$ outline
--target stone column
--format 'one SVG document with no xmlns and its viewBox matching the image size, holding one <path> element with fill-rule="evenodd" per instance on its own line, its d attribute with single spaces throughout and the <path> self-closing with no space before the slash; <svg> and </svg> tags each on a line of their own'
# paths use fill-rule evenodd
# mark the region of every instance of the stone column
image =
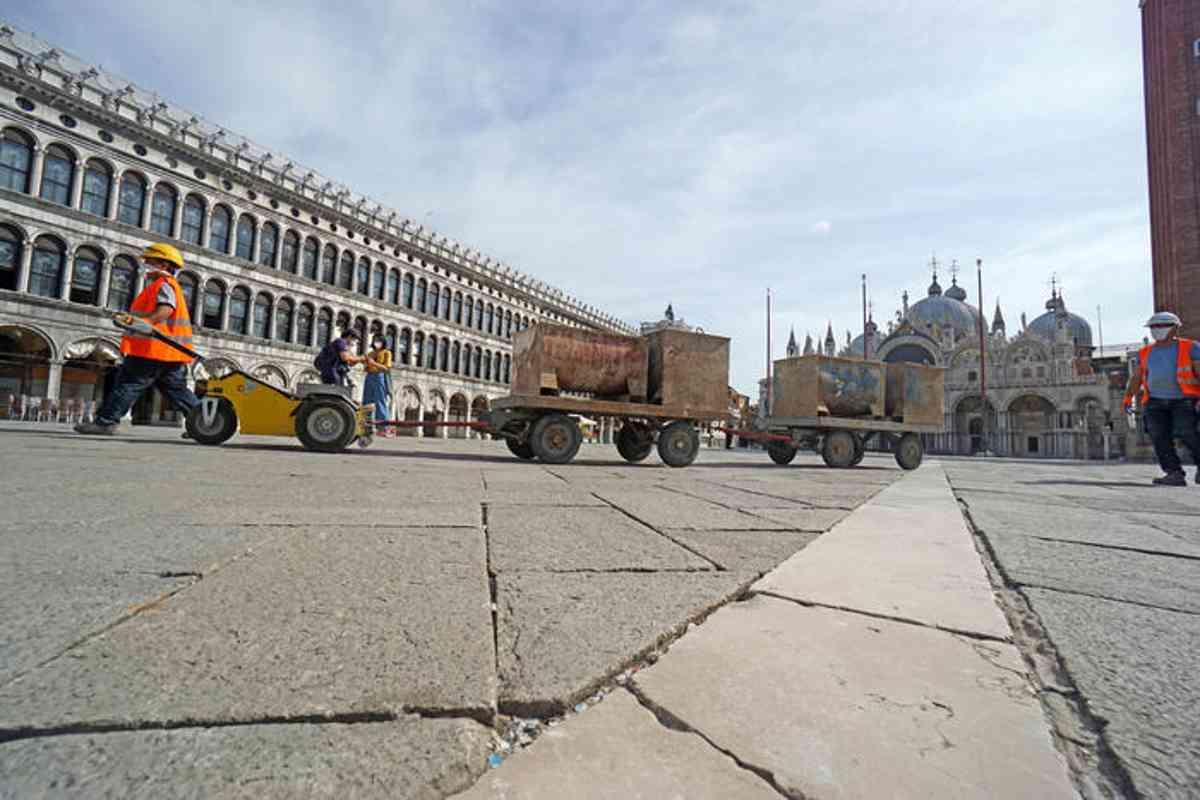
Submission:
<svg viewBox="0 0 1200 800">
<path fill-rule="evenodd" d="M 258 265 L 261 252 L 261 225 L 255 222 L 254 229 L 254 233 L 251 256 L 250 260 L 256 265 Z"/>
<path fill-rule="evenodd" d="M 288 343 L 296 343 L 298 322 L 299 310 L 300 307 L 298 303 L 293 303 L 288 332 Z"/>
<path fill-rule="evenodd" d="M 71 208 L 76 209 L 80 208 L 84 171 L 84 160 L 75 160 L 75 168 L 73 172 L 69 203 Z"/>
<path fill-rule="evenodd" d="M 100 308 L 106 308 L 108 294 L 111 282 L 111 278 L 112 260 L 106 256 L 101 262 L 98 290 L 98 301 L 97 306 Z"/>
<path fill-rule="evenodd" d="M 142 230 L 148 230 L 149 226 L 153 202 L 154 188 L 147 182 L 146 187 L 139 225 Z"/>
<path fill-rule="evenodd" d="M 46 392 L 46 396 L 49 400 L 58 401 L 61 393 L 61 388 L 62 372 L 64 361 L 60 359 L 52 359 L 49 363 L 49 371 Z"/>
<path fill-rule="evenodd" d="M 44 165 L 44 149 L 39 145 L 35 145 L 33 149 L 33 154 L 30 175 L 30 194 L 35 197 L 40 196 L 40 187 Z"/>
<path fill-rule="evenodd" d="M 233 257 L 236 250 L 237 237 L 238 215 L 235 213 L 231 215 L 226 247 L 225 255 Z"/>
<path fill-rule="evenodd" d="M 120 188 L 122 177 L 122 173 L 118 171 L 113 173 L 112 182 L 110 186 L 107 206 L 105 215 L 107 220 L 111 221 L 115 221 L 117 217 L 119 206 Z"/>
<path fill-rule="evenodd" d="M 212 203 L 207 203 L 202 214 L 200 244 L 198 245 L 202 248 L 207 248 L 209 240 L 212 209 Z"/>
<path fill-rule="evenodd" d="M 424 419 L 424 411 L 423 404 L 419 402 L 417 406 L 417 421 L 422 424 L 415 428 L 415 434 L 417 438 L 424 438 L 425 434 L 423 425 Z"/>
<path fill-rule="evenodd" d="M 220 331 L 227 331 L 229 322 L 230 290 L 227 286 L 223 292 Z M 253 295 L 251 295 L 250 302 L 250 306 L 247 311 L 248 315 L 252 315 L 253 311 Z M 202 310 L 203 304 L 203 289 L 201 289 L 201 296 L 200 301 Z"/>
<path fill-rule="evenodd" d="M 172 223 L 171 237 L 176 240 L 181 239 L 182 225 L 182 220 L 186 199 L 186 195 L 178 194 L 176 198 L 176 205 L 175 212 Z"/>
<path fill-rule="evenodd" d="M 17 284 L 18 290 L 24 293 L 28 294 L 31 274 L 31 268 L 34 243 L 32 239 L 26 238 L 23 242 L 21 261 L 18 267 Z"/>
<path fill-rule="evenodd" d="M 64 300 L 68 300 L 69 298 L 75 262 L 76 255 L 69 253 L 65 255 L 60 290 L 59 299 Z"/>
<path fill-rule="evenodd" d="M 449 428 L 444 426 L 443 426 L 438 429 L 438 438 L 445 439 L 449 439 Z M 448 421 L 449 407 L 449 402 L 447 399 L 447 402 L 441 413 L 440 418 L 442 422 Z"/>
</svg>

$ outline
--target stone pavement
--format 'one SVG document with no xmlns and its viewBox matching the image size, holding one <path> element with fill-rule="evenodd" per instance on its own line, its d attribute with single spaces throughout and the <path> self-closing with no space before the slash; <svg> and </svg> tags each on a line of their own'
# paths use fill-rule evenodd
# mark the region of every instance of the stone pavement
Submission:
<svg viewBox="0 0 1200 800">
<path fill-rule="evenodd" d="M 0 797 L 296 796 L 301 795 L 444 797 L 473 785 L 510 715 L 559 718 L 721 605 L 742 595 L 760 576 L 802 549 L 901 474 L 889 461 L 836 473 L 805 457 L 789 468 L 773 467 L 763 453 L 708 451 L 687 470 L 623 463 L 611 447 L 586 447 L 575 464 L 552 468 L 516 461 L 499 442 L 402 439 L 337 455 L 309 454 L 288 440 L 244 437 L 216 449 L 181 441 L 176 430 L 140 429 L 112 438 L 79 438 L 60 426 L 0 423 L 0 461 L 6 491 L 0 517 Z M 745 775 L 729 777 L 730 787 L 747 786 Z"/>
</svg>

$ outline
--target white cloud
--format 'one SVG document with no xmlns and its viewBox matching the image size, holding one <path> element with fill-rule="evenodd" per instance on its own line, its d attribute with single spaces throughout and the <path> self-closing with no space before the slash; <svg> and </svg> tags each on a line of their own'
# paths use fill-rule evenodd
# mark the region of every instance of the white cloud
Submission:
<svg viewBox="0 0 1200 800">
<path fill-rule="evenodd" d="M 830 233 L 832 229 L 832 223 L 827 220 L 822 220 L 815 223 L 811 226 L 811 232 L 820 235 L 826 235 Z"/>
</svg>

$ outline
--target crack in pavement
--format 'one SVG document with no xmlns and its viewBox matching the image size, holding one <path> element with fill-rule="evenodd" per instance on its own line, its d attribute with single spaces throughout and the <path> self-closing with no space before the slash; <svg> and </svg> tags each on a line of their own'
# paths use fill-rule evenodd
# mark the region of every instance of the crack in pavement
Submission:
<svg viewBox="0 0 1200 800">
<path fill-rule="evenodd" d="M 1200 611 L 1161 605 L 1098 593 L 1075 590 L 1037 583 L 1021 581 L 1017 580 L 1011 583 L 1013 588 L 1033 588 L 1058 593 L 1105 600 L 1160 611 L 1165 611 L 1193 616 L 1200 616 Z"/>
<path fill-rule="evenodd" d="M 609 507 L 647 528 L 679 547 L 713 566 L 715 570 L 723 572 L 728 571 L 721 565 L 701 552 L 687 545 L 638 517 L 632 513 L 610 501 L 595 492 L 591 492 L 592 495 Z"/>
<path fill-rule="evenodd" d="M 1200 555 L 1195 555 L 1121 545 L 1085 541 L 1055 537 L 1032 535 L 1028 536 L 1032 539 L 1049 542 L 1064 543 L 1099 549 L 1138 553 L 1153 556 L 1179 559 L 1200 561 Z"/>
</svg>

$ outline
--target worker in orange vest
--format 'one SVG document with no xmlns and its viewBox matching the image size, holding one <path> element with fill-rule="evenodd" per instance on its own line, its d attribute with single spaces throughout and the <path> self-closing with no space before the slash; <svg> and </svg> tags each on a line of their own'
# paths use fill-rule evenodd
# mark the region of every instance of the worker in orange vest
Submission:
<svg viewBox="0 0 1200 800">
<path fill-rule="evenodd" d="M 161 341 L 129 332 L 121 338 L 121 351 L 125 355 L 111 390 L 92 421 L 75 425 L 75 431 L 82 434 L 109 435 L 114 433 L 120 420 L 147 389 L 158 385 L 176 409 L 185 414 L 198 404 L 198 399 L 187 386 L 187 366 L 193 359 Z M 146 267 L 146 286 L 133 301 L 128 314 L 145 321 L 182 344 L 191 347 L 192 333 L 190 318 L 182 288 L 174 276 L 176 271 L 184 266 L 180 251 L 169 244 L 155 243 L 146 248 L 141 257 Z"/>
<path fill-rule="evenodd" d="M 1200 484 L 1200 436 L 1197 432 L 1196 406 L 1200 399 L 1200 377 L 1195 366 L 1200 360 L 1200 342 L 1179 337 L 1180 318 L 1172 312 L 1157 312 L 1146 322 L 1154 341 L 1140 349 L 1138 366 L 1128 384 L 1124 400 L 1124 409 L 1129 410 L 1137 397 L 1146 418 L 1157 459 L 1165 475 L 1152 481 L 1156 485 L 1187 486 L 1187 480 L 1174 442 L 1177 438 L 1185 444 L 1198 468 L 1195 481 Z"/>
</svg>

